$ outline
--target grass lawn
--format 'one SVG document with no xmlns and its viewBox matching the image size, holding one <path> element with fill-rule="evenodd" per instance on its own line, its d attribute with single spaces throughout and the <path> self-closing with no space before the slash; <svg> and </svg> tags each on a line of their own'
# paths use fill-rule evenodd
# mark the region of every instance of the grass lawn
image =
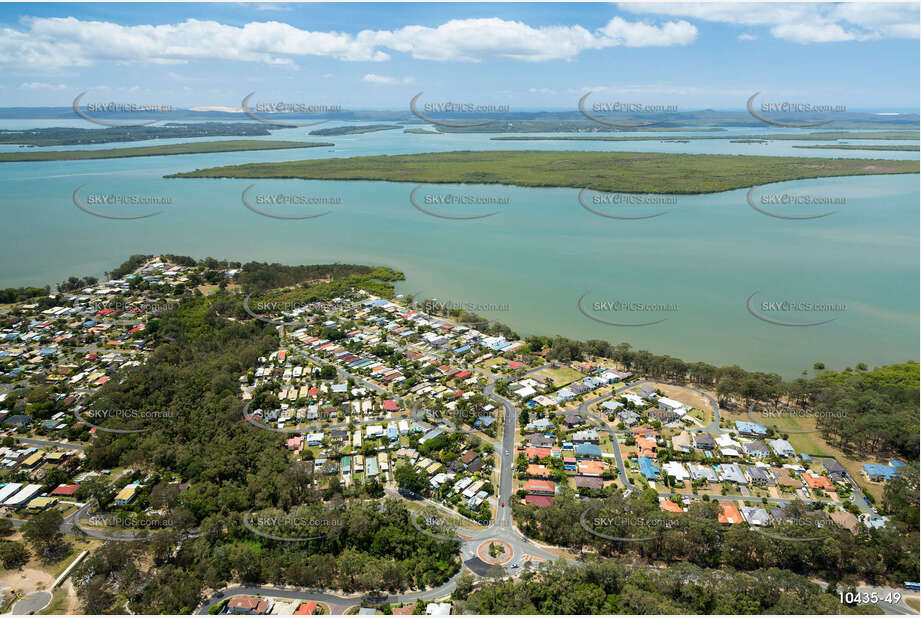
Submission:
<svg viewBox="0 0 921 618">
<path fill-rule="evenodd" d="M 68 594 L 63 584 L 54 590 L 51 602 L 46 608 L 38 613 L 40 615 L 44 615 L 65 614 L 68 607 Z"/>
<path fill-rule="evenodd" d="M 682 154 L 659 153 L 568 151 L 464 151 L 400 155 L 385 155 L 248 164 L 204 169 L 170 175 L 169 178 L 292 178 L 331 180 L 372 180 L 415 183 L 503 184 L 515 186 L 589 188 L 599 191 L 668 194 L 696 194 L 717 192 L 797 179 L 891 173 L 919 173 L 919 161 L 905 160 Z"/>
<path fill-rule="evenodd" d="M 701 410 L 697 408 L 693 408 L 689 410 L 688 414 L 701 421 L 705 425 L 709 424 L 713 420 L 713 416 L 712 411 L 706 410 L 708 411 Z"/>
<path fill-rule="evenodd" d="M 534 375 L 539 375 L 543 377 L 552 379 L 554 386 L 561 387 L 570 383 L 583 377 L 583 374 L 569 367 L 562 366 L 556 369 L 550 368 L 546 368 L 534 373 Z"/>
<path fill-rule="evenodd" d="M 481 363 L 474 365 L 477 368 L 486 370 L 490 370 L 497 365 L 505 364 L 506 359 L 499 357 L 493 357 L 481 362 Z"/>
<path fill-rule="evenodd" d="M 917 597 L 906 597 L 904 600 L 907 605 L 911 608 L 916 611 L 921 611 L 921 600 Z"/>
</svg>

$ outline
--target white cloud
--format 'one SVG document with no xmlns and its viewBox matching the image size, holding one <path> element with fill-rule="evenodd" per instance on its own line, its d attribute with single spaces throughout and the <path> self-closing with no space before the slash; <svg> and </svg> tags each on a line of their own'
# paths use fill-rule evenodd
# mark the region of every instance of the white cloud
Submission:
<svg viewBox="0 0 921 618">
<path fill-rule="evenodd" d="M 26 17 L 15 27 L 0 28 L 0 64 L 30 69 L 55 69 L 89 65 L 100 61 L 178 64 L 199 60 L 245 61 L 272 64 L 291 64 L 295 58 L 318 56 L 346 61 L 381 62 L 389 60 L 394 51 L 424 60 L 477 62 L 492 58 L 501 58 L 532 62 L 572 59 L 584 51 L 624 46 L 629 47 L 688 45 L 696 39 L 698 29 L 686 21 L 670 21 L 657 25 L 641 21 L 631 22 L 616 16 L 604 27 L 592 32 L 579 25 L 566 25 L 533 27 L 522 22 L 491 18 L 451 20 L 435 27 L 412 25 L 393 30 L 363 30 L 355 34 L 304 30 L 276 21 L 246 23 L 241 27 L 194 19 L 174 24 L 125 26 L 104 21 L 84 21 L 74 18 L 44 18 Z"/>
<path fill-rule="evenodd" d="M 616 41 L 620 44 L 630 47 L 665 46 L 672 45 L 686 45 L 691 43 L 697 38 L 697 28 L 685 21 L 675 22 L 668 22 L 661 27 L 635 22 L 628 22 L 616 16 L 600 31 L 612 41 Z"/>
<path fill-rule="evenodd" d="M 750 41 L 757 40 L 758 37 L 754 35 L 747 33 L 743 33 L 738 35 L 737 39 L 741 41 Z"/>
<path fill-rule="evenodd" d="M 69 88 L 64 84 L 53 84 L 41 82 L 28 82 L 22 83 L 19 87 L 20 89 L 31 90 L 38 90 L 42 89 L 55 90 L 63 90 Z"/>
<path fill-rule="evenodd" d="M 414 82 L 413 77 L 407 77 L 399 78 L 374 74 L 366 74 L 361 80 L 368 83 L 383 84 L 410 84 Z"/>
<path fill-rule="evenodd" d="M 772 37 L 804 44 L 846 41 L 863 41 L 890 38 L 919 38 L 921 12 L 917 3 L 890 4 L 871 2 L 847 2 L 843 3 L 808 3 L 786 4 L 748 3 L 683 3 L 667 4 L 651 3 L 645 4 L 623 3 L 619 7 L 631 12 L 694 18 L 708 21 L 747 26 L 769 26 Z"/>
</svg>

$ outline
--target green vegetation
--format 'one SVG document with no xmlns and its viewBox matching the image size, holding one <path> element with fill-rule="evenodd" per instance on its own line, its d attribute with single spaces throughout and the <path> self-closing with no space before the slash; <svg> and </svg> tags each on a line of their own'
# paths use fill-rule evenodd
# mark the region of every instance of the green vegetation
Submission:
<svg viewBox="0 0 921 618">
<path fill-rule="evenodd" d="M 793 148 L 812 149 L 827 149 L 881 151 L 919 151 L 919 146 L 915 145 L 864 145 L 841 144 L 837 145 L 794 145 Z"/>
<path fill-rule="evenodd" d="M 555 565 L 537 572 L 526 569 L 520 579 L 484 580 L 476 584 L 469 574 L 462 577 L 453 596 L 457 605 L 456 614 L 531 615 L 584 615 L 627 614 L 664 615 L 697 614 L 717 615 L 762 614 L 854 614 L 881 613 L 874 605 L 852 606 L 842 605 L 836 592 L 827 593 L 817 584 L 804 577 L 776 569 L 764 569 L 748 573 L 707 569 L 683 563 L 670 565 L 667 570 L 655 571 L 640 570 L 629 571 L 623 566 L 608 561 L 583 566 Z"/>
<path fill-rule="evenodd" d="M 404 133 L 411 134 L 438 135 L 443 133 L 440 132 L 426 129 L 418 128 L 409 128 L 404 130 Z"/>
<path fill-rule="evenodd" d="M 140 509 L 146 504 L 167 509 L 169 519 L 196 525 L 202 536 L 184 540 L 176 553 L 179 538 L 173 529 L 155 533 L 149 544 L 105 543 L 79 566 L 74 578 L 87 613 L 109 613 L 127 601 L 133 612 L 190 614 L 202 600 L 202 591 L 236 580 L 359 591 L 422 588 L 441 584 L 459 568 L 456 542 L 442 542 L 417 532 L 409 522 L 409 513 L 400 502 L 352 500 L 336 514 L 336 532 L 306 542 L 286 543 L 255 536 L 241 524 L 248 509 L 292 511 L 300 505 L 337 505 L 353 497 L 365 497 L 339 485 L 335 476 L 315 478 L 291 463 L 281 434 L 260 430 L 243 421 L 238 378 L 279 343 L 274 326 L 247 317 L 240 296 L 220 290 L 207 297 L 188 292 L 177 305 L 149 322 L 145 336 L 157 342 L 148 362 L 111 381 L 99 394 L 109 405 L 140 410 L 167 409 L 175 413 L 169 418 L 148 421 L 149 431 L 129 435 L 99 434 L 87 450 L 86 465 L 93 469 L 113 469 L 130 464 L 140 476 L 150 473 L 183 480 L 183 487 L 160 484 L 132 505 Z M 374 275 L 401 276 L 393 270 L 346 265 L 276 266 L 255 263 L 242 265 L 245 285 L 259 290 L 261 280 L 296 286 L 307 279 L 328 277 L 333 282 Z M 108 487 L 88 488 L 109 495 Z M 129 262 L 143 262 L 144 256 L 133 256 Z"/>
<path fill-rule="evenodd" d="M 611 152 L 547 151 L 458 151 L 452 152 L 248 164 L 204 169 L 166 176 L 172 178 L 294 178 L 336 180 L 378 180 L 395 182 L 501 184 L 535 187 L 566 187 L 635 193 L 690 194 L 716 192 L 790 180 L 836 176 L 901 173 L 919 173 L 919 161 L 898 161 L 863 159 L 844 159 Z"/>
<path fill-rule="evenodd" d="M 16 303 L 30 299 L 39 296 L 46 296 L 51 289 L 47 286 L 43 287 L 28 287 L 0 289 L 0 304 Z"/>
<path fill-rule="evenodd" d="M 224 136 L 270 136 L 270 130 L 266 125 L 249 122 L 232 123 L 214 122 L 206 123 L 169 123 L 158 126 L 113 127 L 93 129 L 66 127 L 39 128 L 20 130 L 0 130 L 0 144 L 19 144 L 35 146 L 79 145 L 164 139 L 197 138 Z"/>
<path fill-rule="evenodd" d="M 314 130 L 309 132 L 309 135 L 324 136 L 354 135 L 402 128 L 402 125 L 395 125 L 379 124 L 377 125 L 360 125 L 344 126 Z"/>
<path fill-rule="evenodd" d="M 863 133 L 841 132 L 820 132 L 735 136 L 719 135 L 709 136 L 694 135 L 682 136 L 682 140 L 709 140 L 718 139 L 745 143 L 750 142 L 779 140 L 783 141 L 796 140 L 816 141 L 848 139 L 905 140 L 919 140 L 919 131 L 883 131 Z M 501 136 L 490 139 L 498 141 L 541 141 L 545 140 L 564 141 L 651 141 L 660 140 L 662 136 Z"/>
<path fill-rule="evenodd" d="M 915 361 L 878 367 L 868 371 L 822 371 L 814 378 L 799 377 L 788 382 L 775 373 L 749 372 L 738 366 L 719 367 L 703 362 L 691 362 L 665 355 L 656 355 L 644 350 L 633 350 L 628 343 L 613 344 L 602 340 L 579 341 L 558 337 L 531 336 L 526 339 L 528 346 L 526 352 L 551 348 L 545 360 L 568 362 L 600 357 L 613 360 L 631 371 L 668 382 L 687 382 L 716 390 L 721 408 L 745 411 L 755 402 L 779 402 L 786 399 L 790 406 L 816 412 L 818 433 L 824 440 L 860 457 L 898 455 L 916 462 L 919 456 L 919 364 Z M 793 425 L 789 420 L 779 424 Z"/>
<path fill-rule="evenodd" d="M 193 142 L 177 144 L 96 150 L 45 151 L 35 152 L 14 152 L 0 153 L 0 162 L 31 161 L 79 160 L 193 154 L 201 154 L 225 152 L 306 148 L 335 145 L 331 143 L 260 140 L 229 140 L 209 142 Z"/>
<path fill-rule="evenodd" d="M 380 282 L 399 281 L 404 279 L 403 274 L 388 268 L 358 265 L 332 264 L 292 266 L 254 262 L 244 264 L 236 279 L 246 293 L 262 293 L 267 291 L 298 286 L 311 289 L 310 293 L 302 296 L 298 300 L 311 300 L 319 298 L 331 298 L 353 286 L 369 285 L 382 291 L 389 290 L 392 294 L 392 286 L 380 287 Z M 283 294 L 291 295 L 289 291 L 275 291 L 273 298 Z"/>
<path fill-rule="evenodd" d="M 601 556 L 622 559 L 634 557 L 653 562 L 689 562 L 703 568 L 725 568 L 743 571 L 777 568 L 834 583 L 855 584 L 859 581 L 899 583 L 917 574 L 918 513 L 916 465 L 904 486 L 892 487 L 893 527 L 854 534 L 825 520 L 821 534 L 816 533 L 825 517 L 820 504 L 808 505 L 795 500 L 784 509 L 789 522 L 767 529 L 770 533 L 793 539 L 825 537 L 818 541 L 792 541 L 769 537 L 743 524 L 722 525 L 718 522 L 719 504 L 714 499 L 692 502 L 687 512 L 677 515 L 661 511 L 655 490 L 649 489 L 624 499 L 616 489 L 602 500 L 581 501 L 571 489 L 565 489 L 556 495 L 551 506 L 538 507 L 516 500 L 513 504 L 514 518 L 525 535 L 543 542 L 575 548 L 593 547 Z M 629 542 L 612 541 L 590 533 L 579 523 L 586 509 L 591 509 L 584 518 L 586 527 L 599 533 L 622 538 L 641 538 L 650 540 Z"/>
</svg>

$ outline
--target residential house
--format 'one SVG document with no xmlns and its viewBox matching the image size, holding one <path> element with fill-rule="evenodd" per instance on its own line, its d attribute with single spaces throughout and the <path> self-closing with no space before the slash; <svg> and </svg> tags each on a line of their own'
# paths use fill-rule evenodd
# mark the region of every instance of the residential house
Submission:
<svg viewBox="0 0 921 618">
<path fill-rule="evenodd" d="M 543 495 L 552 496 L 555 492 L 555 484 L 551 481 L 532 479 L 525 484 L 524 489 L 527 493 L 537 495 Z"/>
<path fill-rule="evenodd" d="M 859 521 L 855 515 L 846 511 L 834 511 L 828 515 L 831 519 L 838 527 L 846 529 L 852 533 L 856 534 Z"/>
<path fill-rule="evenodd" d="M 662 511 L 680 514 L 684 512 L 680 505 L 666 498 L 660 497 L 659 500 L 659 504 Z"/>
<path fill-rule="evenodd" d="M 847 470 L 835 459 L 826 459 L 822 461 L 824 470 L 829 477 L 835 482 L 843 482 L 847 477 Z"/>
<path fill-rule="evenodd" d="M 694 435 L 694 443 L 696 448 L 700 450 L 709 451 L 714 450 L 716 446 L 715 442 L 711 434 L 701 432 Z"/>
<path fill-rule="evenodd" d="M 748 480 L 739 464 L 731 463 L 733 464 L 720 464 L 717 469 L 719 476 L 721 482 L 726 481 L 735 483 L 739 485 L 748 485 Z"/>
<path fill-rule="evenodd" d="M 678 417 L 683 416 L 687 413 L 687 406 L 679 401 L 671 399 L 667 397 L 659 397 L 656 401 L 659 406 L 676 414 Z"/>
<path fill-rule="evenodd" d="M 529 446 L 540 448 L 550 448 L 556 444 L 556 440 L 552 437 L 547 436 L 543 434 L 530 434 L 526 439 Z"/>
<path fill-rule="evenodd" d="M 744 519 L 736 506 L 730 502 L 720 502 L 721 511 L 718 515 L 718 522 L 728 524 L 738 524 L 743 523 Z"/>
<path fill-rule="evenodd" d="M 122 488 L 115 497 L 115 505 L 126 505 L 131 504 L 136 497 L 140 484 L 138 483 L 131 483 Z"/>
<path fill-rule="evenodd" d="M 574 485 L 576 489 L 599 490 L 603 489 L 604 484 L 603 479 L 597 476 L 576 476 L 574 479 Z"/>
<path fill-rule="evenodd" d="M 768 442 L 770 447 L 778 457 L 795 457 L 795 450 L 787 440 L 781 439 L 775 439 Z"/>
<path fill-rule="evenodd" d="M 690 453 L 692 448 L 692 438 L 689 432 L 683 431 L 672 438 L 672 449 L 678 452 L 685 453 Z"/>
<path fill-rule="evenodd" d="M 770 450 L 764 442 L 756 440 L 744 444 L 743 448 L 745 452 L 749 457 L 760 458 L 766 458 L 770 456 Z"/>
<path fill-rule="evenodd" d="M 763 424 L 745 421 L 736 421 L 735 424 L 736 431 L 741 435 L 749 437 L 762 437 L 767 435 L 767 428 Z"/>
<path fill-rule="evenodd" d="M 601 477 L 607 467 L 604 462 L 592 460 L 588 461 L 583 461 L 578 463 L 578 471 L 579 475 L 586 476 Z"/>
<path fill-rule="evenodd" d="M 739 510 L 743 518 L 752 526 L 765 526 L 769 525 L 771 521 L 771 517 L 765 509 L 760 507 L 753 507 L 743 506 L 739 508 Z"/>
<path fill-rule="evenodd" d="M 647 457 L 639 457 L 637 461 L 640 469 L 640 473 L 648 480 L 652 481 L 657 479 L 659 471 L 658 467 L 653 465 L 652 461 Z"/>
<path fill-rule="evenodd" d="M 812 489 L 818 489 L 826 491 L 834 491 L 835 489 L 834 484 L 825 476 L 817 475 L 811 472 L 807 472 L 802 475 L 802 477 L 808 487 Z"/>
<path fill-rule="evenodd" d="M 660 407 L 649 411 L 649 417 L 657 420 L 663 424 L 666 424 L 674 422 L 680 417 L 675 411 L 665 408 Z"/>
<path fill-rule="evenodd" d="M 599 443 L 599 435 L 597 429 L 591 428 L 575 432 L 572 436 L 572 441 L 574 444 L 589 443 Z"/>
<path fill-rule="evenodd" d="M 714 467 L 691 463 L 687 465 L 693 482 L 702 479 L 712 483 L 716 483 L 720 480 Z"/>
<path fill-rule="evenodd" d="M 597 444 L 589 443 L 583 443 L 581 444 L 575 445 L 574 451 L 577 458 L 589 458 L 600 459 L 602 456 L 602 452 L 600 448 Z"/>
<path fill-rule="evenodd" d="M 757 466 L 747 466 L 745 470 L 752 484 L 762 486 L 776 486 L 776 479 L 768 468 Z"/>
<path fill-rule="evenodd" d="M 875 482 L 884 482 L 896 477 L 899 475 L 899 469 L 889 465 L 882 465 L 869 463 L 865 463 L 863 466 L 863 471 L 869 480 Z"/>
<path fill-rule="evenodd" d="M 674 461 L 669 461 L 662 466 L 662 472 L 665 477 L 672 476 L 677 482 L 683 482 L 691 478 L 689 473 L 682 463 Z"/>
</svg>

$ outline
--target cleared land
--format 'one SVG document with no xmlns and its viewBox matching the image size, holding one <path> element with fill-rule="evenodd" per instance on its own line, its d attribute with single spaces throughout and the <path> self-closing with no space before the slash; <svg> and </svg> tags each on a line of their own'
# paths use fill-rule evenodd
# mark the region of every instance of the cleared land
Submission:
<svg viewBox="0 0 921 618">
<path fill-rule="evenodd" d="M 61 160 L 81 160 L 170 155 L 215 153 L 224 152 L 305 148 L 325 146 L 334 146 L 332 143 L 282 141 L 264 140 L 228 140 L 222 141 L 173 144 L 166 145 L 96 150 L 45 151 L 35 152 L 14 152 L 0 153 L 0 162 L 52 161 Z"/>
<path fill-rule="evenodd" d="M 919 162 L 870 159 L 848 159 L 615 152 L 553 151 L 458 151 L 409 155 L 394 155 L 250 164 L 203 169 L 166 176 L 170 178 L 291 178 L 333 180 L 368 180 L 423 183 L 501 184 L 534 187 L 557 187 L 588 188 L 601 191 L 670 194 L 700 194 L 743 188 L 781 181 L 823 177 L 907 173 L 919 173 Z"/>
</svg>

